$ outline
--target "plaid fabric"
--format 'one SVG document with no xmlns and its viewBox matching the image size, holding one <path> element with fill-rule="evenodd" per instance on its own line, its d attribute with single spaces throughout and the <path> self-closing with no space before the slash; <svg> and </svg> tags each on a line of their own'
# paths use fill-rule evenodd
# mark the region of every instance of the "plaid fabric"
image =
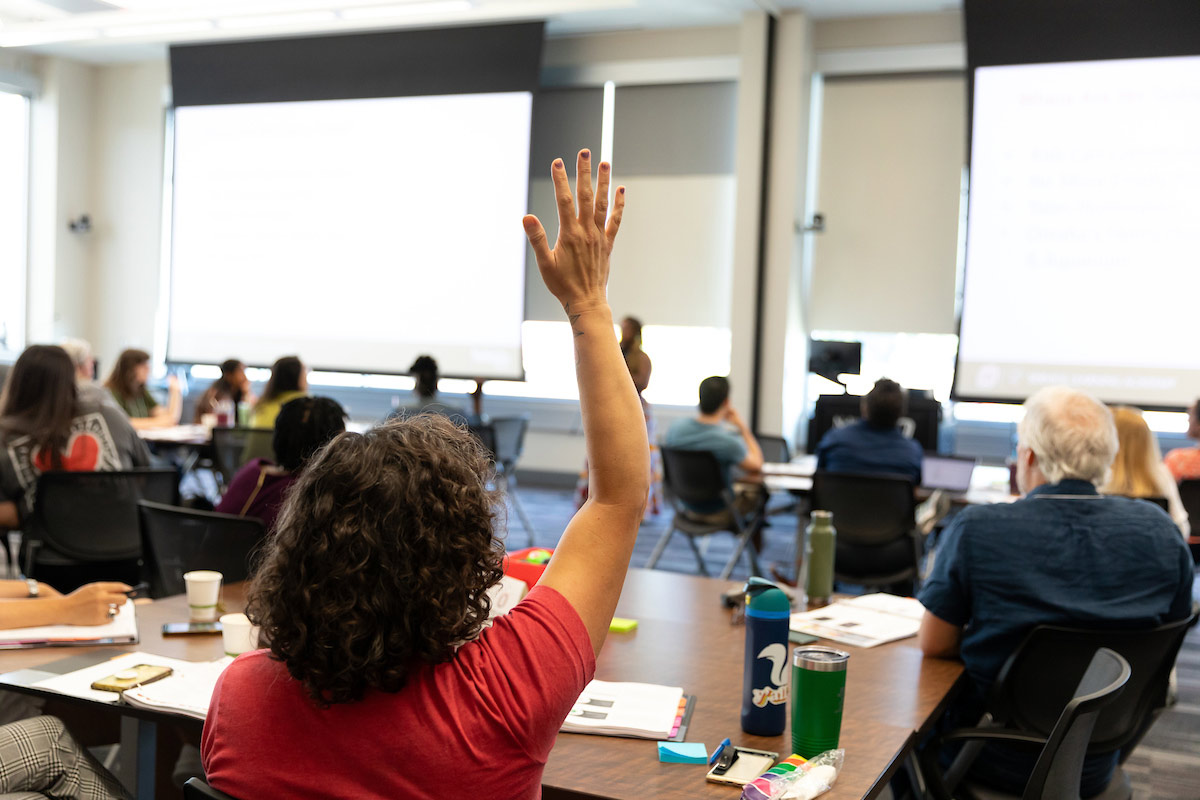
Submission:
<svg viewBox="0 0 1200 800">
<path fill-rule="evenodd" d="M 0 800 L 114 800 L 127 800 L 128 795 L 116 779 L 94 760 L 69 734 L 61 721 L 54 717 L 42 716 L 0 726 Z"/>
</svg>

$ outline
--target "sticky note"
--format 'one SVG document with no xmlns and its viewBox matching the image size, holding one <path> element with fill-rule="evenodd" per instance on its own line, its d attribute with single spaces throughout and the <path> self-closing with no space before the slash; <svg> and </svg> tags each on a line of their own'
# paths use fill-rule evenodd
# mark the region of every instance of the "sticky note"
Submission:
<svg viewBox="0 0 1200 800">
<path fill-rule="evenodd" d="M 638 624 L 637 620 L 631 619 L 613 617 L 610 623 L 610 632 L 619 633 L 624 633 L 632 631 L 636 629 Z"/>
<path fill-rule="evenodd" d="M 708 761 L 708 753 L 704 743 L 686 742 L 679 743 L 673 742 L 658 742 L 658 753 L 660 762 L 667 763 L 673 763 L 707 765 Z"/>
</svg>

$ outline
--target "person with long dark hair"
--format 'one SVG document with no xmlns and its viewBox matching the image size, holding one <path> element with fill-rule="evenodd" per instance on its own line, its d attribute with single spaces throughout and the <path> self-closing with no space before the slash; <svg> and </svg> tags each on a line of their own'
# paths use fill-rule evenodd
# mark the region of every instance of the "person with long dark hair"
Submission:
<svg viewBox="0 0 1200 800">
<path fill-rule="evenodd" d="M 250 428 L 273 429 L 277 417 L 283 405 L 293 400 L 308 395 L 307 369 L 298 356 L 286 356 L 280 358 L 273 364 L 270 377 L 262 395 L 252 410 L 248 424 Z"/>
<path fill-rule="evenodd" d="M 245 370 L 245 364 L 237 359 L 228 359 L 220 365 L 221 376 L 208 387 L 195 404 L 194 423 L 200 423 L 204 415 L 215 413 L 218 404 L 229 400 L 235 413 L 241 403 L 253 404 L 255 399 L 251 390 L 251 385 Z"/>
<path fill-rule="evenodd" d="M 273 528 L 286 491 L 297 479 L 302 468 L 315 453 L 339 433 L 344 431 L 347 414 L 339 403 L 327 397 L 300 397 L 285 404 L 276 419 L 273 441 L 275 461 L 262 458 L 252 459 L 237 472 L 215 511 L 259 518 L 269 531 Z"/>
<path fill-rule="evenodd" d="M 173 374 L 168 377 L 168 402 L 165 406 L 158 403 L 147 387 L 150 374 L 150 354 L 143 350 L 130 348 L 121 352 L 105 384 L 119 408 L 125 412 L 135 430 L 145 430 L 172 426 L 179 424 L 182 408 L 181 390 L 177 379 Z"/>
<path fill-rule="evenodd" d="M 559 215 L 558 239 L 552 250 L 538 218 L 527 215 L 523 223 L 545 284 L 560 302 L 572 327 L 582 418 L 591 467 L 590 499 L 567 526 L 541 579 L 513 610 L 491 621 L 488 589 L 500 581 L 504 544 L 495 536 L 498 508 L 490 456 L 469 432 L 438 414 L 393 420 L 363 434 L 341 433 L 313 458 L 292 487 L 249 591 L 248 613 L 271 647 L 240 656 L 223 672 L 213 695 L 202 738 L 202 755 L 209 784 L 236 797 L 477 798 L 536 796 L 557 731 L 593 675 L 624 581 L 648 494 L 649 453 L 638 395 L 618 347 L 606 294 L 609 258 L 624 207 L 624 188 L 619 187 L 609 216 L 609 164 L 601 164 L 593 193 L 589 152 L 582 151 L 577 162 L 577 212 L 562 160 L 552 165 Z"/>
</svg>

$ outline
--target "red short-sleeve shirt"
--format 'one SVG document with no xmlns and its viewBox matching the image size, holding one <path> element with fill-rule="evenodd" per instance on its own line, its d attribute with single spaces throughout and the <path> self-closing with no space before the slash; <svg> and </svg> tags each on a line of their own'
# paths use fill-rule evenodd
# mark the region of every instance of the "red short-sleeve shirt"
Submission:
<svg viewBox="0 0 1200 800">
<path fill-rule="evenodd" d="M 280 797 L 297 798 L 539 798 L 542 771 L 562 721 L 595 672 L 595 660 L 587 630 L 571 605 L 553 588 L 538 586 L 510 613 L 501 617 L 476 640 L 461 647 L 452 661 L 414 668 L 401 692 L 369 691 L 362 701 L 319 709 L 283 666 L 262 649 L 242 656 L 227 668 L 218 682 L 203 731 L 202 757 L 209 784 L 238 798 Z"/>
</svg>

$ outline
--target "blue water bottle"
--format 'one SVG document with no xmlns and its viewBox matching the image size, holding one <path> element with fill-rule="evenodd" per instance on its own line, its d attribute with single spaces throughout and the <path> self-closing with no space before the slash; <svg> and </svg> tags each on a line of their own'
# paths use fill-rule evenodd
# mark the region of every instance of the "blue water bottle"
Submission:
<svg viewBox="0 0 1200 800">
<path fill-rule="evenodd" d="M 753 576 L 746 584 L 745 622 L 746 632 L 743 697 L 741 720 L 743 732 L 760 736 L 781 736 L 786 728 L 789 688 L 789 652 L 788 641 L 790 606 L 787 596 L 771 582 Z"/>
</svg>

